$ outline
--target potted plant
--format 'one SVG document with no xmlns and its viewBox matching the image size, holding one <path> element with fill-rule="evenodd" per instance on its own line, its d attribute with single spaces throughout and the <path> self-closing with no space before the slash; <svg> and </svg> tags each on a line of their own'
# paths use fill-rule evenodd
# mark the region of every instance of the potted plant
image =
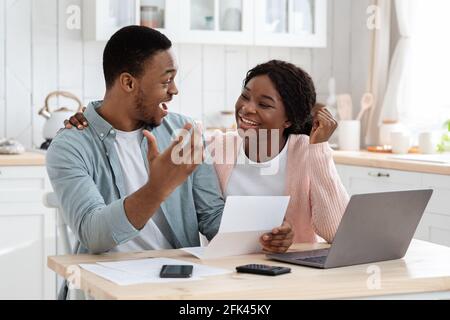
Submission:
<svg viewBox="0 0 450 320">
<path fill-rule="evenodd" d="M 446 132 L 442 135 L 440 143 L 437 146 L 438 153 L 439 152 L 441 153 L 446 152 L 450 152 L 450 120 L 447 120 L 444 124 L 444 129 L 448 132 Z"/>
</svg>

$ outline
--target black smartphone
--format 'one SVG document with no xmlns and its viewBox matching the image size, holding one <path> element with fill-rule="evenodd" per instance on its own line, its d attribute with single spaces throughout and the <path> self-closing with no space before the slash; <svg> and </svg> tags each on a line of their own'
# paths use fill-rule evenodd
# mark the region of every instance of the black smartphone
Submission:
<svg viewBox="0 0 450 320">
<path fill-rule="evenodd" d="M 163 265 L 163 266 L 160 273 L 160 277 L 163 278 L 187 278 L 192 277 L 193 270 L 193 266 L 191 265 Z"/>
<path fill-rule="evenodd" d="M 292 272 L 291 271 L 291 269 L 287 267 L 273 266 L 266 265 L 260 264 L 247 264 L 249 265 L 245 265 L 236 267 L 236 271 L 242 273 L 248 273 L 266 275 L 274 276 Z"/>
</svg>

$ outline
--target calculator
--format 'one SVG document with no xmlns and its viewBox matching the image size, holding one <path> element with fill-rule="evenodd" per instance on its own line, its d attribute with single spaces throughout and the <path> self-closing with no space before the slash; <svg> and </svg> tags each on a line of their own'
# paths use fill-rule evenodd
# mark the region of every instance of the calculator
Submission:
<svg viewBox="0 0 450 320">
<path fill-rule="evenodd" d="M 249 265 L 245 265 L 236 267 L 236 271 L 240 273 L 248 273 L 265 275 L 274 276 L 292 272 L 291 271 L 291 269 L 287 267 L 273 266 L 266 265 L 262 264 L 247 264 Z"/>
</svg>

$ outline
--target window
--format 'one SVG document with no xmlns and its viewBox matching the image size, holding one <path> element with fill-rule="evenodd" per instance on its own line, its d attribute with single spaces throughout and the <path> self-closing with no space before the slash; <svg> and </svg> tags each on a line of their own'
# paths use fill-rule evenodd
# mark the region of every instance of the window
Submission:
<svg viewBox="0 0 450 320">
<path fill-rule="evenodd" d="M 415 134 L 421 131 L 442 129 L 443 123 L 450 118 L 450 43 L 449 39 L 450 33 L 450 1 L 446 0 L 414 0 L 411 24 L 411 58 L 407 72 L 405 86 L 405 100 L 403 104 L 399 104 L 399 117 Z"/>
</svg>

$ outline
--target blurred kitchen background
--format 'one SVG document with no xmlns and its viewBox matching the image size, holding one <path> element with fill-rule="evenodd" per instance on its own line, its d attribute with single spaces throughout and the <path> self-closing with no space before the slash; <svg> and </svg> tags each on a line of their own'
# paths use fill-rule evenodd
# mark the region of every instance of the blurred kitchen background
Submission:
<svg viewBox="0 0 450 320">
<path fill-rule="evenodd" d="M 336 93 L 350 93 L 358 107 L 362 94 L 366 92 L 371 58 L 372 33 L 367 24 L 373 11 L 368 10 L 371 0 L 180 0 L 1 0 L 0 8 L 0 136 L 16 139 L 28 148 L 38 148 L 44 140 L 43 133 L 44 117 L 38 115 L 49 92 L 58 90 L 72 92 L 85 104 L 92 100 L 101 99 L 105 89 L 102 70 L 102 52 L 108 38 L 119 27 L 130 24 L 141 24 L 159 28 L 172 39 L 180 68 L 177 78 L 180 94 L 170 105 L 170 110 L 186 114 L 204 122 L 204 127 L 230 127 L 234 118 L 225 113 L 234 108 L 246 71 L 257 64 L 273 58 L 287 60 L 300 66 L 311 74 L 317 86 L 318 100 L 325 104 L 330 93 L 329 85 L 333 77 Z M 63 106 L 74 108 L 78 105 L 59 96 L 50 101 L 50 107 L 54 109 Z M 396 27 L 393 21 L 394 37 Z"/>
<path fill-rule="evenodd" d="M 60 215 L 45 168 L 45 151 L 38 150 L 46 140 L 51 140 L 63 123 L 78 107 L 103 97 L 105 89 L 102 68 L 102 53 L 107 40 L 119 28 L 132 24 L 140 24 L 160 29 L 173 41 L 180 69 L 176 80 L 180 93 L 169 105 L 170 110 L 188 115 L 202 122 L 205 129 L 232 129 L 234 122 L 233 109 L 247 71 L 259 63 L 274 59 L 287 60 L 303 68 L 311 74 L 318 92 L 318 102 L 328 106 L 339 121 L 339 129 L 330 142 L 336 150 L 333 154 L 340 177 L 349 194 L 432 187 L 434 193 L 414 237 L 450 247 L 450 84 L 448 77 L 450 70 L 450 18 L 450 1 L 446 0 L 0 0 L 0 267 L 0 299 L 55 299 L 60 280 L 46 266 L 47 256 L 71 253 L 70 233 Z"/>
<path fill-rule="evenodd" d="M 233 117 L 229 115 L 239 94 L 246 71 L 257 64 L 273 58 L 287 60 L 302 67 L 312 75 L 317 88 L 319 102 L 329 105 L 339 118 L 339 110 L 351 97 L 351 112 L 353 119 L 359 113 L 364 92 L 370 93 L 373 97 L 366 97 L 372 106 L 362 115 L 361 146 L 387 144 L 389 139 L 380 138 L 380 128 L 390 132 L 393 122 L 397 131 L 399 123 L 411 132 L 412 144 L 417 143 L 420 131 L 440 130 L 450 114 L 450 99 L 447 93 L 446 71 L 450 70 L 448 59 L 450 46 L 443 40 L 450 27 L 444 15 L 450 5 L 443 0 L 423 1 L 391 0 L 118 0 L 1 0 L 0 5 L 0 137 L 17 140 L 27 148 L 38 148 L 44 140 L 43 127 L 46 119 L 38 113 L 43 106 L 46 96 L 53 91 L 68 91 L 80 99 L 83 104 L 102 98 L 105 89 L 102 71 L 102 52 L 108 38 L 120 27 L 131 24 L 140 24 L 158 28 L 172 39 L 180 68 L 177 82 L 181 94 L 169 105 L 172 111 L 181 112 L 203 122 L 205 128 L 227 128 L 233 125 Z M 58 109 L 64 106 L 76 110 L 74 103 L 60 96 L 49 99 L 49 109 Z"/>
</svg>

